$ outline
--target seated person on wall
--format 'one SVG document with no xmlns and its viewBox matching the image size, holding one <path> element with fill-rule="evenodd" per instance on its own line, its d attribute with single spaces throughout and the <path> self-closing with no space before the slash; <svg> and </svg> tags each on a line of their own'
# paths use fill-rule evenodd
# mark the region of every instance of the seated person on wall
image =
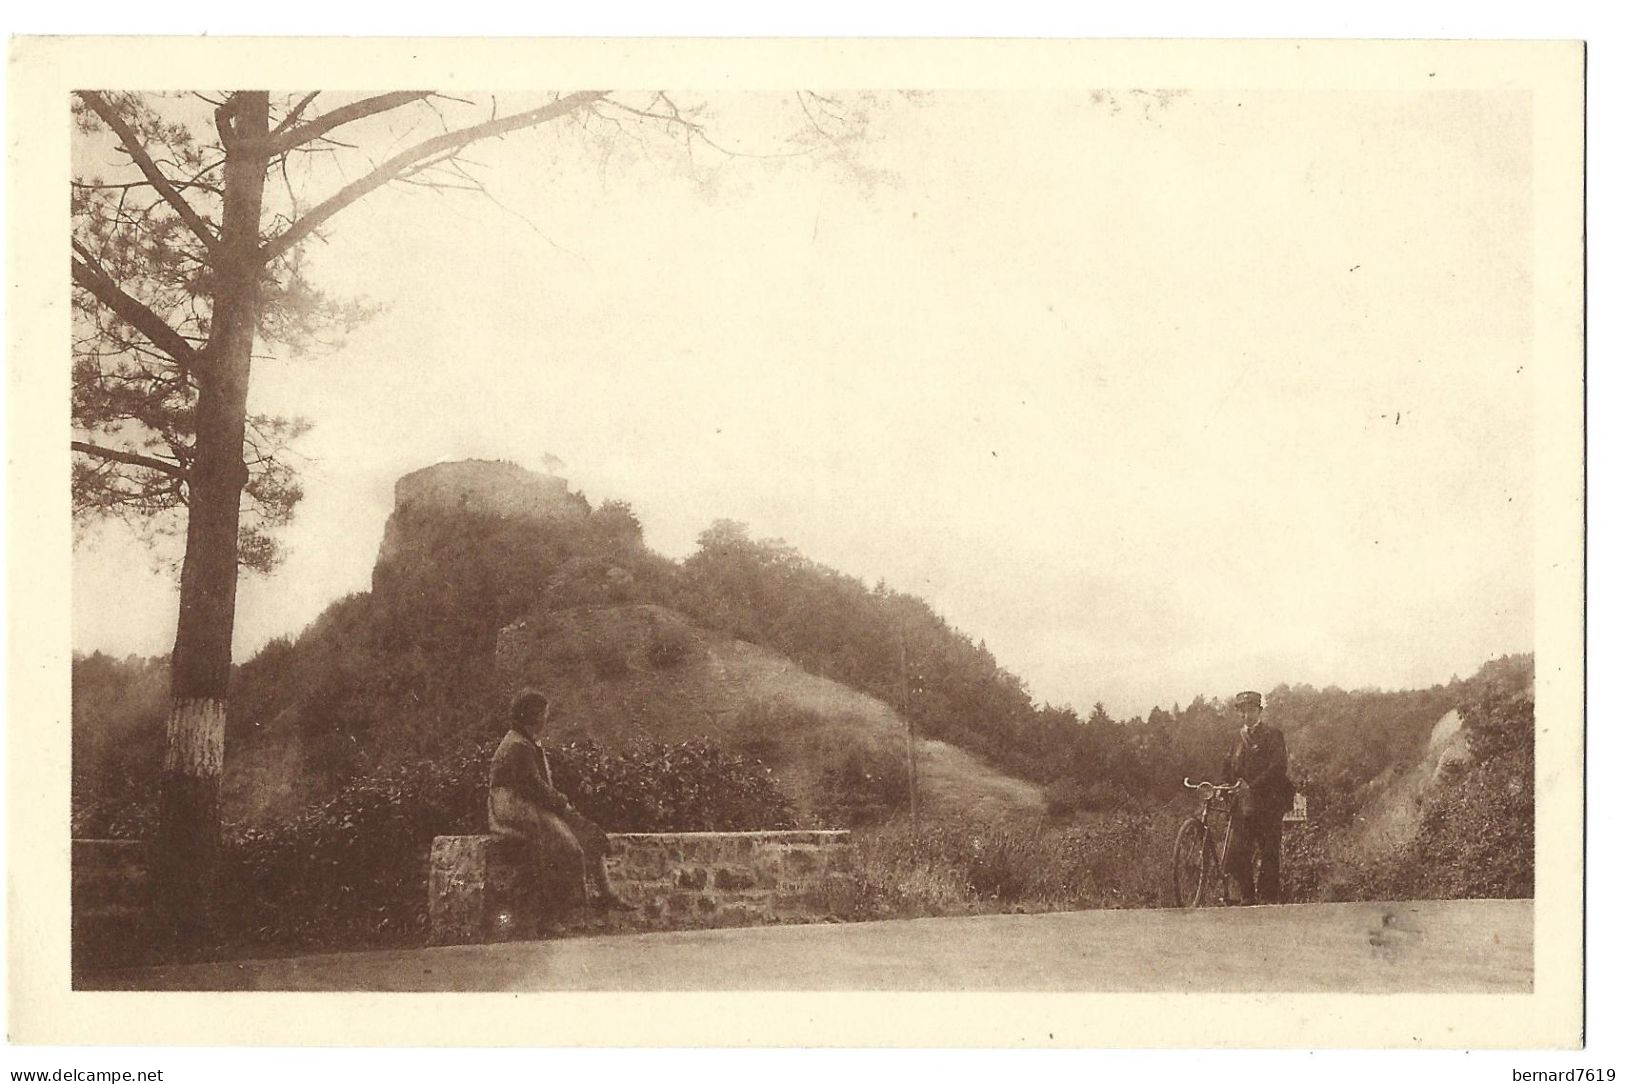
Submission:
<svg viewBox="0 0 1625 1084">
<path fill-rule="evenodd" d="M 586 905 L 588 879 L 596 890 L 596 905 L 607 910 L 634 909 L 610 888 L 606 863 L 608 838 L 598 826 L 577 812 L 566 797 L 553 787 L 549 766 L 539 743 L 550 713 L 550 703 L 542 693 L 527 688 L 516 695 L 511 706 L 511 726 L 494 755 L 489 780 L 488 815 L 491 833 L 522 845 L 536 863 L 550 918 L 557 919 L 565 910 Z"/>
</svg>

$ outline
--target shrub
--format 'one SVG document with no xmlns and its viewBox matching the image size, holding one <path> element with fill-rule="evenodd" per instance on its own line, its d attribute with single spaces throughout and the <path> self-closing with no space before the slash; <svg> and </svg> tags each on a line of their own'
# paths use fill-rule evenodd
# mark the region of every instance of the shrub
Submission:
<svg viewBox="0 0 1625 1084">
<path fill-rule="evenodd" d="M 72 660 L 71 787 L 71 818 L 74 835 L 80 838 L 139 838 L 147 834 L 155 816 L 155 782 L 163 756 L 165 722 L 169 706 L 168 662 L 163 659 L 115 659 L 98 652 Z"/>
<path fill-rule="evenodd" d="M 217 907 L 222 942 L 210 947 L 215 954 L 227 954 L 260 944 L 304 949 L 373 946 L 419 941 L 426 927 L 428 857 L 435 835 L 470 834 L 485 831 L 487 772 L 495 742 L 355 780 L 328 800 L 281 824 L 230 828 L 225 839 Z M 793 809 L 761 766 L 699 741 L 674 745 L 651 745 L 619 753 L 588 743 L 568 743 L 548 753 L 554 780 L 584 815 L 613 831 L 741 830 L 796 827 Z"/>
<path fill-rule="evenodd" d="M 1471 755 L 1474 762 L 1485 763 L 1504 755 L 1532 755 L 1534 742 L 1534 700 L 1529 684 L 1533 676 L 1486 667 L 1486 677 L 1462 702 L 1460 707 L 1463 729 L 1467 735 Z"/>
<path fill-rule="evenodd" d="M 592 528 L 608 543 L 625 548 L 633 548 L 641 544 L 643 535 L 642 525 L 630 503 L 623 500 L 605 499 L 592 513 L 590 519 Z"/>
<path fill-rule="evenodd" d="M 585 654 L 598 678 L 608 680 L 625 676 L 631 671 L 624 645 L 610 636 L 588 638 L 585 648 Z"/>
<path fill-rule="evenodd" d="M 759 764 L 702 740 L 674 744 L 642 746 L 621 754 L 587 742 L 566 743 L 550 759 L 555 783 L 583 813 L 609 830 L 635 831 L 761 830 L 799 827 L 794 808 L 771 775 Z"/>
<path fill-rule="evenodd" d="M 636 577 L 617 563 L 617 554 L 590 553 L 565 559 L 548 579 L 541 595 L 542 605 L 549 610 L 560 610 L 583 606 L 594 606 L 629 602 L 641 596 Z"/>
<path fill-rule="evenodd" d="M 681 625 L 663 623 L 653 630 L 647 651 L 649 662 L 656 668 L 667 668 L 680 664 L 693 653 L 696 643 L 693 633 Z"/>
<path fill-rule="evenodd" d="M 1469 750 L 1467 762 L 1444 765 L 1420 800 L 1420 823 L 1415 835 L 1375 853 L 1357 854 L 1347 842 L 1335 839 L 1326 841 L 1320 899 L 1529 898 L 1534 892 L 1534 811 L 1533 702 L 1529 687 L 1531 664 L 1526 656 L 1494 661 L 1463 691 L 1460 707 Z"/>
<path fill-rule="evenodd" d="M 1467 770 L 1454 783 L 1445 786 L 1426 805 L 1419 834 L 1405 856 L 1413 872 L 1413 894 L 1420 898 L 1528 898 L 1534 895 L 1534 824 L 1533 759 L 1531 751 L 1512 749 Z"/>
<path fill-rule="evenodd" d="M 1072 778 L 1062 778 L 1046 784 L 1043 789 L 1046 812 L 1053 817 L 1064 818 L 1080 813 L 1092 813 L 1132 807 L 1138 803 L 1137 797 L 1129 794 L 1121 785 L 1101 780 L 1083 781 Z"/>
<path fill-rule="evenodd" d="M 580 632 L 559 624 L 550 624 L 535 642 L 541 646 L 541 652 L 537 659 L 538 665 L 546 672 L 564 675 L 575 675 L 590 665 L 586 641 Z"/>
<path fill-rule="evenodd" d="M 939 819 L 924 821 L 916 828 L 901 820 L 857 834 L 860 909 L 869 916 L 1153 906 L 1163 901 L 1167 862 L 1177 821 L 1172 815 L 1116 812 L 1060 827 L 1031 817 L 996 820 Z"/>
<path fill-rule="evenodd" d="M 1319 899 L 1332 874 L 1333 863 L 1329 829 L 1322 823 L 1312 822 L 1294 826 L 1286 826 L 1283 831 L 1280 872 L 1282 897 L 1284 902 L 1305 902 Z"/>
<path fill-rule="evenodd" d="M 357 780 L 289 822 L 266 827 L 236 827 L 227 834 L 217 902 L 217 920 L 229 943 L 272 943 L 304 947 L 377 945 L 414 939 L 426 926 L 428 852 L 433 836 L 483 831 L 485 774 L 493 742 L 446 758 L 417 763 Z"/>
<path fill-rule="evenodd" d="M 779 699 L 753 698 L 746 701 L 738 711 L 731 728 L 734 744 L 762 760 L 771 763 L 782 757 L 787 746 L 808 735 L 821 735 L 826 725 L 824 717 L 819 712 Z"/>
<path fill-rule="evenodd" d="M 72 837 L 79 839 L 151 839 L 157 824 L 157 793 L 152 780 L 147 778 L 103 778 L 91 782 L 77 778 L 74 783 L 71 817 Z"/>
<path fill-rule="evenodd" d="M 836 757 L 836 763 L 821 773 L 813 810 L 822 822 L 834 825 L 855 827 L 878 823 L 908 807 L 908 776 L 905 752 L 871 742 L 854 745 Z"/>
</svg>

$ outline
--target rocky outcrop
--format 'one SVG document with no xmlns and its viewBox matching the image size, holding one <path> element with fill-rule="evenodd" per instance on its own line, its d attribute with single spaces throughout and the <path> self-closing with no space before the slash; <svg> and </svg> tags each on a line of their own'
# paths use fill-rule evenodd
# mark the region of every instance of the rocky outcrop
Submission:
<svg viewBox="0 0 1625 1084">
<path fill-rule="evenodd" d="M 489 460 L 462 460 L 435 464 L 403 476 L 396 482 L 394 505 L 386 526 L 374 572 L 375 589 L 381 572 L 397 562 L 413 547 L 413 525 L 427 518 L 460 514 L 539 522 L 584 521 L 591 511 L 589 502 L 578 493 L 571 492 L 564 477 L 534 472 L 509 462 Z"/>
<path fill-rule="evenodd" d="M 509 462 L 489 460 L 463 460 L 435 464 L 400 477 L 395 486 L 395 508 L 397 512 L 429 508 L 450 512 L 460 511 L 545 520 L 564 517 L 583 518 L 588 510 L 585 499 L 569 491 L 565 478 L 534 472 Z"/>
<path fill-rule="evenodd" d="M 1419 761 L 1403 771 L 1394 771 L 1380 778 L 1372 796 L 1359 814 L 1360 826 L 1355 845 L 1359 853 L 1371 856 L 1404 845 L 1414 838 L 1420 826 L 1423 801 L 1429 789 L 1435 785 L 1449 765 L 1462 763 L 1468 759 L 1467 739 L 1459 712 L 1453 709 L 1440 718 L 1431 731 L 1427 747 Z"/>
</svg>

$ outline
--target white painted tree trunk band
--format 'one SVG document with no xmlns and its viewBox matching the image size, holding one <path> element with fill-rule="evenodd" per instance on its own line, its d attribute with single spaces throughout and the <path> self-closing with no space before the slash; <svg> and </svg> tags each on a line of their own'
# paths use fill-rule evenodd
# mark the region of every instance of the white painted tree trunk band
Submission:
<svg viewBox="0 0 1625 1084">
<path fill-rule="evenodd" d="M 223 699 L 198 698 L 173 701 L 167 720 L 165 770 L 196 777 L 218 777 L 222 771 L 226 705 Z"/>
</svg>

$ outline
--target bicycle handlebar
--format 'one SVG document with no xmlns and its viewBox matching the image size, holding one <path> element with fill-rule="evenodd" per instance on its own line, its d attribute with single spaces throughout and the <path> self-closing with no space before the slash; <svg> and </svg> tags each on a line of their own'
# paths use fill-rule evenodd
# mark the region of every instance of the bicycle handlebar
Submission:
<svg viewBox="0 0 1625 1084">
<path fill-rule="evenodd" d="M 1227 793 L 1235 791 L 1246 785 L 1241 782 L 1226 784 L 1215 784 L 1208 782 L 1193 783 L 1187 776 L 1183 784 L 1186 788 L 1199 790 L 1207 787 L 1216 793 Z"/>
</svg>

